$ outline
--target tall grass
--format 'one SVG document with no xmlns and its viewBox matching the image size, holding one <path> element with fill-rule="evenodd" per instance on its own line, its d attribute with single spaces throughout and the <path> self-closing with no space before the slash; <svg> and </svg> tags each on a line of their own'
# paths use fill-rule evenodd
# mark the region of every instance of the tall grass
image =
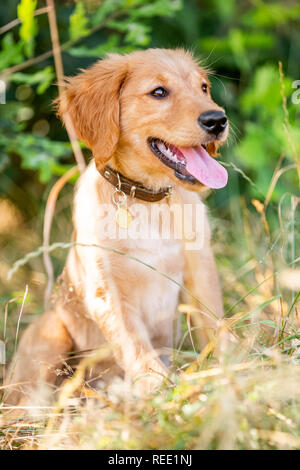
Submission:
<svg viewBox="0 0 300 470">
<path fill-rule="evenodd" d="M 186 307 L 179 308 L 182 326 L 182 335 L 179 345 L 171 351 L 173 376 L 172 383 L 166 382 L 155 396 L 136 400 L 125 393 L 126 385 L 116 379 L 107 390 L 95 390 L 85 378 L 84 371 L 94 359 L 93 354 L 88 354 L 83 365 L 69 376 L 50 407 L 44 390 L 37 392 L 36 407 L 29 410 L 26 419 L 10 418 L 9 410 L 2 409 L 2 424 L 0 432 L 0 448 L 111 449 L 273 449 L 300 448 L 300 416 L 299 322 L 297 306 L 299 295 L 294 291 L 300 281 L 300 273 L 291 257 L 295 255 L 295 205 L 289 205 L 289 213 L 278 215 L 286 219 L 274 234 L 267 228 L 263 203 L 253 201 L 255 209 L 251 209 L 241 200 L 242 226 L 213 215 L 215 250 L 223 283 L 226 318 L 220 325 L 213 343 L 199 354 L 194 351 L 187 322 Z M 14 342 L 17 326 L 17 314 L 13 328 L 8 328 L 7 337 L 8 343 Z M 229 327 L 235 335 L 235 342 L 229 341 L 226 332 Z"/>
</svg>

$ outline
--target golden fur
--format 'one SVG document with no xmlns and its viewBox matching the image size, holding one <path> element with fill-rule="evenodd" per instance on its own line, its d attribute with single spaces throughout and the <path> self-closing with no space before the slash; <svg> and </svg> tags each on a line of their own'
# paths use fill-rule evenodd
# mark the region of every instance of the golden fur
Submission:
<svg viewBox="0 0 300 470">
<path fill-rule="evenodd" d="M 114 355 L 101 369 L 110 368 L 106 375 L 123 374 L 133 382 L 136 378 L 137 393 L 143 393 L 156 387 L 169 370 L 160 358 L 160 349 L 173 346 L 173 322 L 181 289 L 154 271 L 127 257 L 95 247 L 87 247 L 82 245 L 103 245 L 123 251 L 153 266 L 179 283 L 184 282 L 185 286 L 219 317 L 223 315 L 221 293 L 210 243 L 209 225 L 204 211 L 203 216 L 204 240 L 202 250 L 186 251 L 182 240 L 165 240 L 160 237 L 161 226 L 152 227 L 158 235 L 157 239 L 149 241 L 101 238 L 97 229 L 101 214 L 101 204 L 111 202 L 114 189 L 95 169 L 107 164 L 124 175 L 156 191 L 172 185 L 174 190 L 171 200 L 154 203 L 139 201 L 148 212 L 154 204 L 160 206 L 176 202 L 180 204 L 202 204 L 197 193 L 204 188 L 200 183 L 192 186 L 180 181 L 174 176 L 174 172 L 153 155 L 146 142 L 149 136 L 155 136 L 178 146 L 196 146 L 205 142 L 211 154 L 215 154 L 221 141 L 211 141 L 197 123 L 198 115 L 210 109 L 223 110 L 213 102 L 210 93 L 205 94 L 201 88 L 202 83 L 209 83 L 205 70 L 198 65 L 190 54 L 182 50 L 149 49 L 122 56 L 114 53 L 80 74 L 67 80 L 67 88 L 59 102 L 58 108 L 61 118 L 67 110 L 73 121 L 78 137 L 92 150 L 94 159 L 77 183 L 73 214 L 75 246 L 70 249 L 53 310 L 43 315 L 25 331 L 14 361 L 15 365 L 11 382 L 22 385 L 11 387 L 6 401 L 14 404 L 28 398 L 39 381 L 56 382 L 55 368 L 60 366 L 62 358 L 72 350 L 88 350 L 109 342 L 113 347 Z M 194 325 L 203 327 L 201 339 L 205 339 L 216 324 L 206 316 L 199 314 L 194 320 Z M 168 100 L 150 99 L 148 93 L 157 86 L 164 86 L 171 90 Z M 138 201 L 127 198 L 129 209 Z M 227 140 L 227 131 L 220 140 Z M 185 298 L 188 303 L 195 302 L 190 298 Z"/>
</svg>

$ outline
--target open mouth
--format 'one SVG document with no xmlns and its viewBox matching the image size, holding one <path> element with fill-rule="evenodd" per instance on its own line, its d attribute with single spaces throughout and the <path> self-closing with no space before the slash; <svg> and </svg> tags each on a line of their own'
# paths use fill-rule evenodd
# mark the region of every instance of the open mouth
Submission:
<svg viewBox="0 0 300 470">
<path fill-rule="evenodd" d="M 174 170 L 174 175 L 182 181 L 194 184 L 198 181 L 199 182 L 206 186 L 214 189 L 218 189 L 226 186 L 228 179 L 228 175 L 226 169 L 221 165 L 212 157 L 207 152 L 205 145 L 201 145 L 194 147 L 177 147 L 162 140 L 157 138 L 149 138 L 148 143 L 154 155 L 163 163 L 170 168 Z"/>
</svg>

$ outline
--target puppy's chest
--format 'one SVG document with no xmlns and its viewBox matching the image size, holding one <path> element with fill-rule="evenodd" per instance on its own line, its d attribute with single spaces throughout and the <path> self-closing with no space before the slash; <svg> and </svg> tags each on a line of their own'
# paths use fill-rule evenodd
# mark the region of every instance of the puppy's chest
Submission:
<svg viewBox="0 0 300 470">
<path fill-rule="evenodd" d="M 180 288 L 177 283 L 182 284 L 183 278 L 183 260 L 182 247 L 180 241 L 162 240 L 148 240 L 143 243 L 140 239 L 135 246 L 130 246 L 129 254 L 142 262 L 133 261 L 129 261 L 129 270 L 133 274 L 131 291 L 141 316 L 153 336 L 160 335 L 165 328 L 171 330 L 174 315 L 178 301 L 178 297 Z"/>
</svg>

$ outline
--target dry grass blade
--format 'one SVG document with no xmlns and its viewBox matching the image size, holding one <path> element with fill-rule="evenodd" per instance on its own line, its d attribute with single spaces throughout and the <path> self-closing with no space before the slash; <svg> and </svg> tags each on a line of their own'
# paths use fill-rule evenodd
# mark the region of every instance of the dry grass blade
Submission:
<svg viewBox="0 0 300 470">
<path fill-rule="evenodd" d="M 64 175 L 58 179 L 52 188 L 48 197 L 45 212 L 44 218 L 43 237 L 43 246 L 48 247 L 50 243 L 50 236 L 51 228 L 55 210 L 56 202 L 59 194 L 62 189 L 68 181 L 78 173 L 78 167 L 74 167 L 67 171 Z M 50 298 L 51 294 L 54 284 L 54 277 L 53 268 L 50 256 L 48 251 L 43 251 L 43 258 L 44 264 L 48 279 L 47 284 L 45 290 L 44 298 L 44 302 L 45 310 L 48 310 L 50 302 Z"/>
</svg>

